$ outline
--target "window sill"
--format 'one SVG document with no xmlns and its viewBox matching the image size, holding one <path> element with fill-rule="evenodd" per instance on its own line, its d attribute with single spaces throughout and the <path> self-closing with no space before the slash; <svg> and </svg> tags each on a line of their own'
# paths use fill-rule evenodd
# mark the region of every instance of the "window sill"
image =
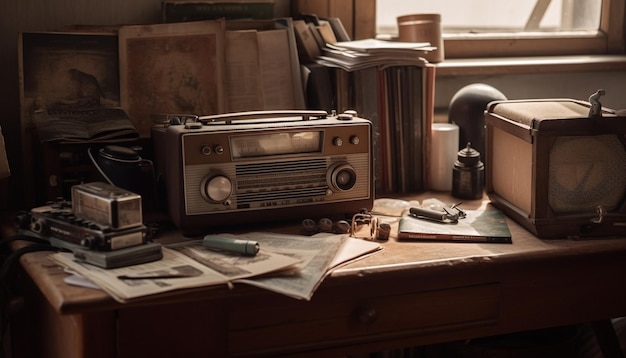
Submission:
<svg viewBox="0 0 626 358">
<path fill-rule="evenodd" d="M 525 74 L 566 72 L 622 71 L 626 71 L 626 56 L 622 55 L 578 55 L 574 56 L 549 56 L 527 57 L 500 58 L 447 59 L 435 65 L 437 66 L 436 72 L 438 77 L 455 76 L 496 75 Z"/>
</svg>

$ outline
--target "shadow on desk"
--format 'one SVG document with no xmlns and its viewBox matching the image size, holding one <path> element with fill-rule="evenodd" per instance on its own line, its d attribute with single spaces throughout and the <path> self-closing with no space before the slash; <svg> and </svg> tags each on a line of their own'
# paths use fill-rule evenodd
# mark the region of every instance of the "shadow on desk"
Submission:
<svg viewBox="0 0 626 358">
<path fill-rule="evenodd" d="M 208 352 L 215 356 L 266 356 L 347 357 L 368 352 L 385 352 L 362 357 L 447 357 L 446 350 L 489 357 L 496 344 L 527 333 L 512 333 L 563 327 L 565 334 L 570 326 L 592 328 L 594 333 L 606 331 L 607 318 L 626 316 L 626 288 L 623 275 L 626 271 L 626 242 L 625 238 L 581 241 L 562 240 L 552 241 L 540 240 L 518 225 L 509 220 L 513 241 L 510 245 L 442 243 L 402 243 L 393 238 L 384 243 L 382 252 L 342 266 L 326 277 L 310 301 L 300 301 L 251 286 L 209 287 L 166 297 L 156 297 L 132 304 L 119 304 L 101 291 L 70 286 L 63 281 L 67 275 L 43 253 L 32 253 L 21 258 L 20 280 L 23 284 L 25 307 L 12 330 L 15 350 L 42 351 L 49 357 L 115 357 L 160 356 L 206 357 Z M 571 342 L 563 335 L 561 358 Z M 436 353 L 444 352 L 438 356 L 416 355 Z M 421 347 L 397 350 L 398 347 Z M 583 339 L 573 339 L 578 345 Z"/>
<path fill-rule="evenodd" d="M 613 325 L 621 350 L 616 352 L 609 350 L 604 353 L 595 335 L 593 324 L 584 324 L 530 331 L 462 341 L 409 348 L 369 354 L 361 356 L 349 356 L 349 358 L 475 358 L 551 358 L 559 357 L 578 358 L 600 358 L 623 357 L 626 351 L 626 318 L 613 319 Z"/>
</svg>

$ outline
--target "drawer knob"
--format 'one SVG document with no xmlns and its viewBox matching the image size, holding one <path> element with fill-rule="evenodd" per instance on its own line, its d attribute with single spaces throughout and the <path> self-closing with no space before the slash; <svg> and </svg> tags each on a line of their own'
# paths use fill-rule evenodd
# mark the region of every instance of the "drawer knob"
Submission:
<svg viewBox="0 0 626 358">
<path fill-rule="evenodd" d="M 370 324 L 374 323 L 377 319 L 377 311 L 373 308 L 361 308 L 358 316 L 361 323 L 366 324 Z"/>
</svg>

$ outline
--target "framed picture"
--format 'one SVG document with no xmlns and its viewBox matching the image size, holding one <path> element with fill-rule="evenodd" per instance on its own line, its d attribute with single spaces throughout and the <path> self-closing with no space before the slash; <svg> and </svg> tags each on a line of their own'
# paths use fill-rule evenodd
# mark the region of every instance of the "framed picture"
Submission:
<svg viewBox="0 0 626 358">
<path fill-rule="evenodd" d="M 200 115 L 220 114 L 225 110 L 224 83 L 224 20 L 207 21 L 164 24 L 124 26 L 119 29 L 120 93 L 122 106 L 128 113 L 142 137 L 149 137 L 153 121 L 153 115 L 167 113 L 184 113 Z"/>
<path fill-rule="evenodd" d="M 23 127 L 28 128 L 33 124 L 33 115 L 38 110 L 54 110 L 63 111 L 99 107 L 120 107 L 120 99 L 118 52 L 118 37 L 114 31 L 109 32 L 69 33 L 65 32 L 51 33 L 20 33 L 18 44 L 21 112 Z"/>
</svg>

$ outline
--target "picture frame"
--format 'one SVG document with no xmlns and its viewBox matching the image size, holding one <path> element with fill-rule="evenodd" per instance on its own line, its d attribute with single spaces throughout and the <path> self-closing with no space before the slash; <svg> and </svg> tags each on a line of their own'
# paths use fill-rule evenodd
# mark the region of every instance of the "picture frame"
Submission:
<svg viewBox="0 0 626 358">
<path fill-rule="evenodd" d="M 154 114 L 171 113 L 189 113 L 201 115 L 219 114 L 225 110 L 224 81 L 224 20 L 205 21 L 144 25 L 121 26 L 119 33 L 120 90 L 121 106 L 125 108 L 138 130 L 141 137 L 150 137 Z"/>
</svg>

